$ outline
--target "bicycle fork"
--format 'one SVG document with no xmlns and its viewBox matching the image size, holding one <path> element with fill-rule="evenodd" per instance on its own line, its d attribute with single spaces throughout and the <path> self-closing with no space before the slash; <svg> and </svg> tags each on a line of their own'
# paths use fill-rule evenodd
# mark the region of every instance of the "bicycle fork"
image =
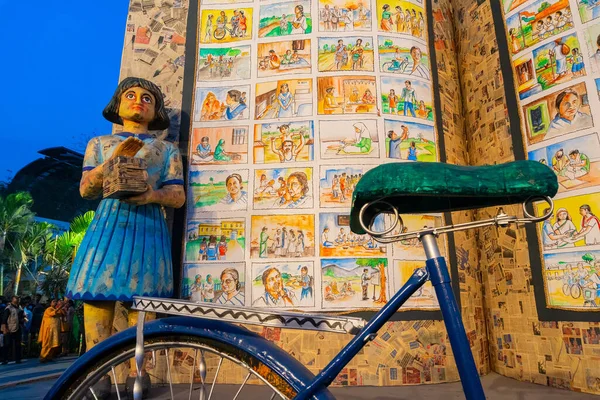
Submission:
<svg viewBox="0 0 600 400">
<path fill-rule="evenodd" d="M 464 392 L 467 400 L 481 400 L 485 397 L 460 313 L 451 285 L 451 281 L 445 259 L 440 255 L 435 236 L 432 231 L 421 233 L 420 239 L 426 252 L 426 267 L 417 269 L 402 287 L 367 324 L 315 378 L 305 389 L 298 393 L 294 400 L 306 400 L 316 394 L 317 398 L 320 390 L 329 386 L 340 372 L 367 343 L 375 339 L 377 332 L 408 299 L 430 279 L 435 290 L 456 362 Z"/>
</svg>

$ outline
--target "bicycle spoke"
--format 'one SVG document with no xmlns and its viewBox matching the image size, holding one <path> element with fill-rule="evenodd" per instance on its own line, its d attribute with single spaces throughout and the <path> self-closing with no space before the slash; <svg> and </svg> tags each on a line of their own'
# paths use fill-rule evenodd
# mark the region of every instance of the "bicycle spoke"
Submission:
<svg viewBox="0 0 600 400">
<path fill-rule="evenodd" d="M 199 373 L 201 381 L 201 385 L 199 397 L 199 400 L 205 400 L 206 396 L 205 389 L 205 382 L 207 370 L 206 365 L 204 354 L 204 350 L 200 350 L 200 361 L 198 367 L 199 369 Z"/>
<path fill-rule="evenodd" d="M 119 389 L 117 381 L 116 373 L 114 367 L 111 367 L 115 387 L 118 399 L 119 400 L 121 400 L 120 395 Z"/>
<path fill-rule="evenodd" d="M 92 387 L 89 387 L 89 391 L 90 391 L 95 400 L 98 400 L 98 398 L 95 393 Z"/>
<path fill-rule="evenodd" d="M 221 357 L 220 358 L 215 374 L 211 388 L 211 389 L 209 393 L 208 400 L 212 399 L 212 395 L 217 378 L 218 375 L 222 364 L 224 359 L 225 358 Z"/>
<path fill-rule="evenodd" d="M 165 348 L 165 353 L 167 361 L 167 371 L 169 383 L 171 398 L 172 399 L 174 399 L 172 382 L 171 371 L 169 357 L 169 348 L 167 348 L 166 350 Z"/>
<path fill-rule="evenodd" d="M 275 397 L 277 393 L 275 391 L 270 398 L 269 400 L 273 400 Z"/>
<path fill-rule="evenodd" d="M 251 373 L 250 371 L 244 380 L 241 386 L 233 399 L 234 400 L 236 400 L 241 392 L 246 383 L 251 375 Z"/>
<path fill-rule="evenodd" d="M 192 368 L 191 370 L 190 387 L 189 395 L 188 400 L 191 400 L 192 393 L 193 391 L 194 373 L 196 363 L 196 359 L 198 354 L 198 350 L 195 350 L 195 355 Z"/>
</svg>

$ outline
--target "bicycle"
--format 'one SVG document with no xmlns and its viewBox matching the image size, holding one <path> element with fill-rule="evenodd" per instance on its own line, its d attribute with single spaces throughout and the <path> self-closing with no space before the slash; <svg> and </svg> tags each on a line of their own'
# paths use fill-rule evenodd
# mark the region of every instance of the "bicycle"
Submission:
<svg viewBox="0 0 600 400">
<path fill-rule="evenodd" d="M 218 25 L 213 33 L 214 38 L 218 40 L 223 40 L 228 32 L 232 38 L 241 37 L 243 37 L 243 32 L 240 31 L 238 27 L 235 27 L 229 28 L 225 25 L 219 26 L 221 25 Z"/>
<path fill-rule="evenodd" d="M 578 278 L 569 277 L 565 283 L 564 283 L 562 288 L 563 294 L 567 296 L 571 296 L 572 298 L 577 299 L 581 296 L 582 292 L 582 288 L 585 281 L 577 279 Z"/>
<path fill-rule="evenodd" d="M 117 378 L 115 368 L 133 358 L 136 374 L 132 398 L 139 400 L 143 398 L 144 387 L 151 387 L 153 395 L 164 391 L 172 397 L 183 389 L 185 398 L 198 397 L 202 399 L 224 398 L 223 390 L 236 391 L 232 398 L 237 399 L 250 379 L 261 381 L 267 386 L 272 399 L 334 399 L 328 388 L 340 372 L 363 347 L 377 336 L 377 332 L 407 300 L 429 280 L 433 285 L 445 323 L 466 398 L 472 400 L 485 398 L 458 306 L 455 299 L 447 266 L 437 247 L 436 237 L 446 233 L 487 226 L 505 227 L 509 225 L 541 222 L 553 214 L 552 198 L 558 190 L 557 176 L 548 167 L 534 161 L 520 161 L 494 166 L 466 167 L 437 163 L 397 163 L 381 165 L 366 173 L 355 188 L 349 228 L 356 234 L 370 234 L 377 242 L 386 243 L 416 238 L 422 243 L 426 256 L 425 267 L 416 270 L 401 289 L 368 321 L 356 317 L 265 311 L 245 308 L 198 304 L 185 301 L 136 297 L 133 309 L 140 311 L 137 326 L 121 332 L 98 344 L 71 366 L 59 379 L 47 395 L 46 399 L 79 399 L 86 395 L 97 399 L 96 389 L 103 378 L 113 395 L 120 399 L 123 385 Z M 264 338 L 234 323 L 347 333 L 355 335 L 316 377 L 294 358 Z M 437 213 L 522 203 L 524 217 L 508 216 L 500 206 L 495 218 L 409 232 L 404 231 L 400 213 Z M 144 358 L 157 365 L 162 359 L 166 361 L 167 382 L 151 384 L 144 367 Z M 173 352 L 173 366 L 192 365 L 189 380 L 182 383 L 173 382 L 171 358 Z M 547 214 L 537 217 L 528 213 L 527 204 L 544 199 L 550 206 Z M 374 219 L 382 214 L 392 215 L 395 219 L 382 231 L 372 231 Z M 176 315 L 144 324 L 145 313 L 150 311 Z M 242 380 L 233 390 L 228 386 L 217 386 L 236 373 Z M 225 362 L 231 362 L 236 367 L 219 376 Z"/>
</svg>

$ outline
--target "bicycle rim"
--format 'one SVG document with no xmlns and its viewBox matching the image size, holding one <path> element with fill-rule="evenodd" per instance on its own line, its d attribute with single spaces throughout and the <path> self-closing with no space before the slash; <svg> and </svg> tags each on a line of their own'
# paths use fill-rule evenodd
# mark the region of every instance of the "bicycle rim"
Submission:
<svg viewBox="0 0 600 400">
<path fill-rule="evenodd" d="M 151 368 L 147 368 L 152 384 L 149 396 L 143 399 L 186 399 L 197 398 L 206 400 L 213 399 L 239 399 L 248 398 L 243 389 L 260 384 L 264 387 L 259 389 L 261 393 L 267 393 L 265 399 L 289 399 L 295 397 L 295 391 L 285 380 L 268 367 L 241 349 L 237 349 L 223 343 L 195 337 L 156 337 L 145 342 L 146 359 L 155 364 L 162 362 L 164 376 L 157 378 L 157 371 Z M 131 388 L 126 388 L 123 370 L 129 368 L 135 352 L 135 342 L 114 351 L 96 363 L 81 374 L 69 387 L 62 398 L 71 400 L 90 399 L 101 399 L 96 385 L 106 376 L 110 381 L 110 399 L 133 399 Z M 191 361 L 191 374 L 176 376 L 175 357 L 183 358 L 189 368 Z M 240 379 L 235 383 L 229 383 L 233 374 Z M 119 378 L 117 370 L 122 371 Z"/>
</svg>

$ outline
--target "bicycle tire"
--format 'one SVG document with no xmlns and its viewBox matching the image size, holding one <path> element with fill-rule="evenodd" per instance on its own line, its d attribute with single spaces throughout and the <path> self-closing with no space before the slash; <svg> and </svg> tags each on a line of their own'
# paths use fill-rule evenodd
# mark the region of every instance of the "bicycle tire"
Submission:
<svg viewBox="0 0 600 400">
<path fill-rule="evenodd" d="M 283 398 L 291 399 L 314 377 L 306 370 L 299 370 L 297 361 L 259 336 L 243 328 L 217 321 L 200 320 L 192 318 L 175 317 L 150 322 L 145 326 L 144 346 L 150 351 L 153 345 L 172 345 L 172 348 L 202 346 L 217 350 L 221 354 L 227 355 L 229 360 L 236 360 L 243 367 L 251 371 Z M 135 327 L 115 335 L 96 346 L 68 369 L 47 394 L 45 399 L 69 399 L 72 394 L 82 393 L 109 372 L 111 367 L 121 363 L 111 364 L 112 360 L 129 359 L 135 350 L 136 341 L 135 334 Z M 324 389 L 312 399 L 335 399 L 328 390 Z M 228 335 L 237 339 L 245 338 L 244 345 L 234 346 L 235 340 L 228 340 Z M 272 354 L 268 354 L 270 349 L 259 348 L 261 342 L 265 342 L 267 346 L 271 346 Z M 150 325 L 155 329 L 146 335 L 146 329 Z M 265 357 L 260 358 L 256 351 L 264 352 Z M 283 371 L 278 366 L 282 363 L 287 364 Z M 211 327 L 215 330 L 207 336 L 207 330 Z"/>
<path fill-rule="evenodd" d="M 222 40 L 226 35 L 226 30 L 224 29 L 218 30 L 220 29 L 216 29 L 213 34 L 214 38 L 218 40 Z M 219 31 L 219 35 L 218 33 Z"/>
<path fill-rule="evenodd" d="M 576 284 L 571 287 L 571 296 L 575 299 L 579 299 L 577 298 L 581 297 L 581 287 L 577 284 Z"/>
<path fill-rule="evenodd" d="M 566 284 L 563 284 L 562 289 L 563 293 L 565 296 L 569 296 L 570 294 L 570 285 L 568 283 L 564 283 Z"/>
</svg>

